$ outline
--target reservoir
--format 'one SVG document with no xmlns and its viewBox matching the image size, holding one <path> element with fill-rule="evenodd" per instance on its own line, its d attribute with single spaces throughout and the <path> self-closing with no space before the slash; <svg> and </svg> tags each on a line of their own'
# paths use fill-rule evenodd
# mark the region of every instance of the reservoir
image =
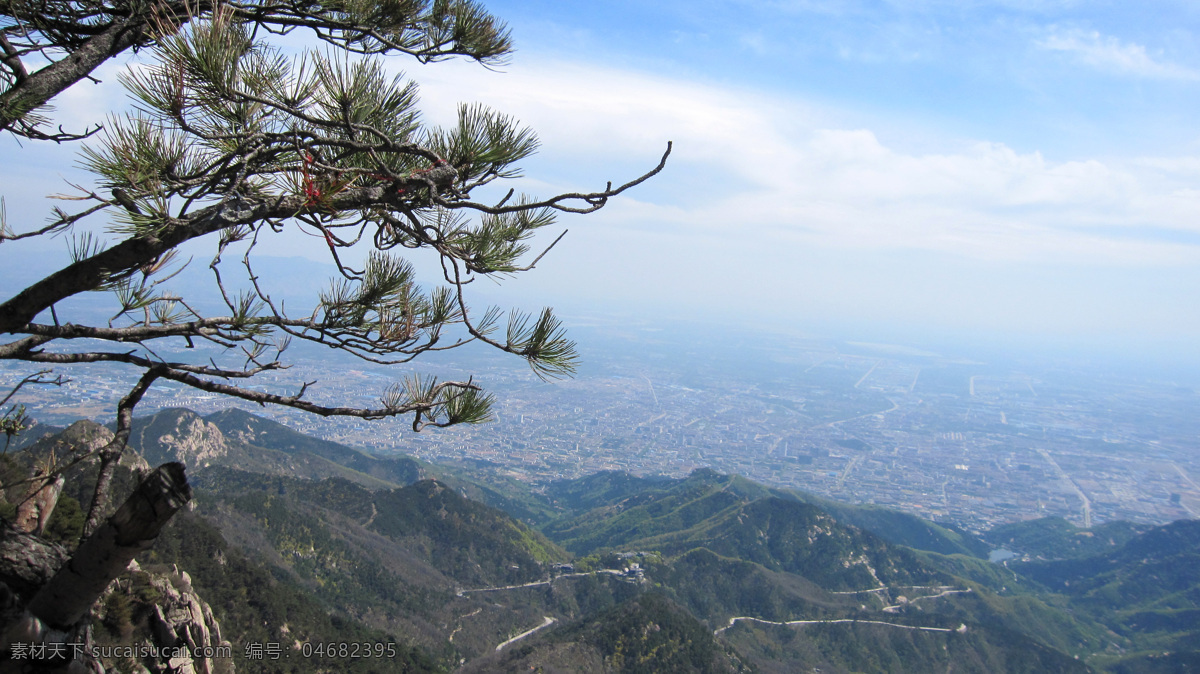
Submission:
<svg viewBox="0 0 1200 674">
<path fill-rule="evenodd" d="M 1000 548 L 993 550 L 989 553 L 988 558 L 989 562 L 998 563 L 1016 557 L 1016 553 L 1004 548 Z"/>
</svg>

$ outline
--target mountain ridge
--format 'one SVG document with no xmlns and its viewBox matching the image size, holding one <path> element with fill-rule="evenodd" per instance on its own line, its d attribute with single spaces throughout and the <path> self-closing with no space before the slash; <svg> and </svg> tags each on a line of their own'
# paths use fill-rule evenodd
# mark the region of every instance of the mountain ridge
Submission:
<svg viewBox="0 0 1200 674">
<path fill-rule="evenodd" d="M 411 671 L 514 671 L 530 665 L 566 671 L 636 671 L 638 661 L 689 671 L 898 671 L 944 669 L 951 663 L 961 671 L 1171 671 L 1195 655 L 1200 613 L 1200 522 L 1150 528 L 1120 543 L 1104 541 L 1101 554 L 999 565 L 981 559 L 981 539 L 907 514 L 832 502 L 702 469 L 682 478 L 639 477 L 613 471 L 549 484 L 538 490 L 464 467 L 441 467 L 402 457 L 381 457 L 306 436 L 241 412 L 200 416 L 183 409 L 137 419 L 134 446 L 155 460 L 190 460 L 196 509 L 180 515 L 148 560 L 189 570 L 226 632 L 292 643 L 280 625 L 323 640 L 344 633 L 396 640 Z M 65 495 L 78 500 L 91 468 L 81 466 Z M 116 483 L 129 482 L 144 463 L 132 452 Z M 1075 533 L 1055 524 L 1027 529 L 1051 531 L 1047 545 Z M 512 508 L 510 513 L 465 496 L 485 493 Z M 897 530 L 885 537 L 858 523 Z"/>
</svg>

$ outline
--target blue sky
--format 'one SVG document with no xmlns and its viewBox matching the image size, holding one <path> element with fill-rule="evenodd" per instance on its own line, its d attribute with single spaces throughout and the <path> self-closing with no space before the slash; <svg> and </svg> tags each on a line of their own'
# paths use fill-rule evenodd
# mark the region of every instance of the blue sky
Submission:
<svg viewBox="0 0 1200 674">
<path fill-rule="evenodd" d="M 527 121 L 542 134 L 546 149 L 528 173 L 562 188 L 627 175 L 652 162 L 664 139 L 676 141 L 676 155 L 665 174 L 600 215 L 565 223 L 573 232 L 530 286 L 572 305 L 581 299 L 715 319 L 865 331 L 997 341 L 1004 337 L 1195 359 L 1200 328 L 1200 125 L 1200 5 L 1180 2 L 961 1 L 801 2 L 501 2 L 488 5 L 511 24 L 520 50 L 503 75 L 453 67 L 422 75 L 426 100 L 436 108 L 468 92 Z"/>
<path fill-rule="evenodd" d="M 543 139 L 543 152 L 529 163 L 521 188 L 540 193 L 585 189 L 628 178 L 653 165 L 669 139 L 677 150 L 664 174 L 592 216 L 561 219 L 571 233 L 535 271 L 494 290 L 530 307 L 546 302 L 576 313 L 596 309 L 841 333 L 849 337 L 946 337 L 995 341 L 1007 338 L 1199 361 L 1200 353 L 1200 52 L 1200 4 L 1185 2 L 1079 2 L 1068 0 L 950 0 L 719 2 L 536 2 L 486 2 L 513 30 L 519 52 L 500 73 L 462 62 L 423 67 L 399 59 L 393 62 L 420 82 L 427 120 L 449 120 L 458 101 L 481 101 L 529 123 Z M 41 158 L 3 169 L 9 211 L 26 217 L 45 205 L 27 196 L 59 190 L 51 181 L 69 151 L 39 148 Z M 75 91 L 59 104 L 64 117 L 119 100 L 119 93 Z M 285 239 L 274 249 L 281 254 L 314 254 L 299 241 Z"/>
<path fill-rule="evenodd" d="M 673 79 L 750 87 L 766 92 L 789 94 L 868 117 L 909 117 L 938 128 L 939 134 L 977 139 L 1001 133 L 1018 152 L 1041 151 L 1053 158 L 1070 158 L 1079 152 L 1104 153 L 1177 148 L 1179 128 L 1190 126 L 1189 104 L 1195 104 L 1200 52 L 1194 28 L 1200 23 L 1200 9 L 1192 2 L 973 2 L 864 2 L 841 0 L 828 2 L 493 3 L 489 5 L 513 24 L 525 54 L 600 63 L 631 71 L 655 72 Z M 1126 126 L 1126 134 L 1108 134 L 1116 125 Z"/>
</svg>

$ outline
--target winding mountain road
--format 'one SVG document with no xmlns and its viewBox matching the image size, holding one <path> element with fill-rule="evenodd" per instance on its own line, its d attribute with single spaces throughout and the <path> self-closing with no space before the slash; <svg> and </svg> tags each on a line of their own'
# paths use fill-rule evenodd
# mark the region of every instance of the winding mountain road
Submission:
<svg viewBox="0 0 1200 674">
<path fill-rule="evenodd" d="M 731 627 L 739 621 L 745 621 L 784 626 L 822 624 L 844 624 L 851 623 L 883 625 L 902 629 L 948 633 L 952 632 L 965 633 L 967 629 L 966 625 L 962 624 L 956 629 L 906 625 L 875 620 L 853 619 L 806 620 L 799 620 L 780 622 L 745 616 L 731 617 L 727 626 L 714 631 L 714 635 L 718 635 Z"/>
</svg>

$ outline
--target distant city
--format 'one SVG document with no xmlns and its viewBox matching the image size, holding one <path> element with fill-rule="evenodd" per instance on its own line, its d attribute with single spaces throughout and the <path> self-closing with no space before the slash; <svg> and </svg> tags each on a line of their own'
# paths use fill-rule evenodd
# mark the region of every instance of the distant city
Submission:
<svg viewBox="0 0 1200 674">
<path fill-rule="evenodd" d="M 1200 516 L 1199 393 L 1187 386 L 1055 363 L 1036 365 L 961 358 L 896 346 L 743 333 L 727 339 L 682 328 L 629 327 L 601 321 L 575 330 L 586 364 L 577 378 L 549 383 L 538 381 L 519 360 L 471 351 L 428 367 L 418 363 L 389 370 L 325 349 L 288 352 L 293 368 L 255 385 L 291 393 L 304 381 L 318 381 L 308 391 L 312 401 L 373 407 L 386 386 L 410 370 L 475 380 L 497 395 L 496 421 L 483 425 L 412 433 L 408 418 L 379 421 L 318 417 L 244 403 L 174 385 L 155 386 L 139 408 L 140 415 L 168 407 L 187 407 L 204 415 L 234 405 L 310 434 L 381 453 L 401 453 L 432 462 L 467 462 L 490 467 L 519 480 L 540 483 L 607 470 L 678 477 L 702 466 L 772 485 L 800 489 L 838 500 L 892 507 L 975 530 L 1029 518 L 1057 514 L 1083 527 L 1115 519 L 1154 524 Z M 103 364 L 65 373 L 75 379 L 61 388 L 26 389 L 21 400 L 42 423 L 61 424 L 83 417 L 110 422 L 117 399 L 133 384 L 135 373 Z M 0 362 L 0 387 L 13 385 L 28 368 Z"/>
</svg>

